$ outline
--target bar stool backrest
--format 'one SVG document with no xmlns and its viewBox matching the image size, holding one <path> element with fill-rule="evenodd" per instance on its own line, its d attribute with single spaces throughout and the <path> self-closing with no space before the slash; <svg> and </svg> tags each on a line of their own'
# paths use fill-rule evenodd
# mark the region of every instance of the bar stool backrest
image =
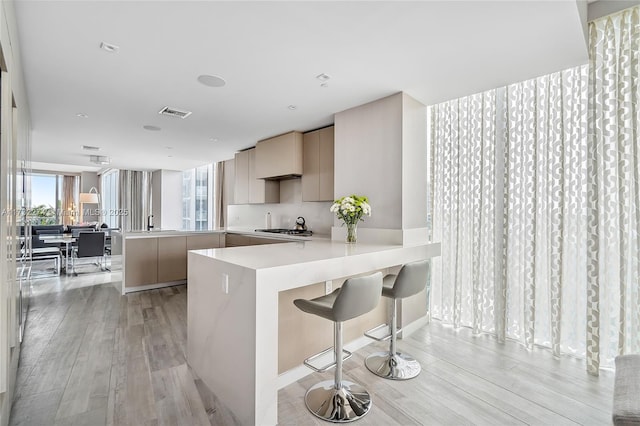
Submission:
<svg viewBox="0 0 640 426">
<path fill-rule="evenodd" d="M 401 269 L 395 281 L 393 289 L 393 297 L 397 299 L 409 297 L 414 295 L 425 289 L 427 282 L 427 278 L 429 266 L 428 260 L 406 263 Z"/>
<path fill-rule="evenodd" d="M 378 304 L 381 297 L 383 280 L 380 271 L 369 276 L 347 279 L 343 285 L 333 305 L 333 321 L 340 322 L 348 320 L 362 315 L 374 309 Z"/>
</svg>

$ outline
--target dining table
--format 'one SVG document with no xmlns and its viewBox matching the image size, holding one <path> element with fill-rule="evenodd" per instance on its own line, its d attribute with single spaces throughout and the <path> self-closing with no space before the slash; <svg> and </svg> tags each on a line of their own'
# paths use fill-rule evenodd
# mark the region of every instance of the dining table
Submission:
<svg viewBox="0 0 640 426">
<path fill-rule="evenodd" d="M 39 239 L 46 244 L 55 244 L 59 245 L 64 244 L 65 246 L 64 254 L 65 258 L 65 273 L 69 274 L 70 268 L 70 251 L 69 249 L 71 244 L 77 241 L 77 237 L 72 236 L 72 234 L 43 234 L 39 235 Z"/>
</svg>

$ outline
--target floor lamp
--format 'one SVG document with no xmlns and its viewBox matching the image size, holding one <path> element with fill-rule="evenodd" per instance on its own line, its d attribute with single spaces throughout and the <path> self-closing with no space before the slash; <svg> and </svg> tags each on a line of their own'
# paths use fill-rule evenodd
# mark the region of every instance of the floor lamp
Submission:
<svg viewBox="0 0 640 426">
<path fill-rule="evenodd" d="M 80 216 L 80 223 L 84 223 L 84 204 L 98 204 L 99 209 L 99 195 L 97 189 L 92 186 L 88 193 L 80 193 L 79 200 L 81 213 Z"/>
</svg>

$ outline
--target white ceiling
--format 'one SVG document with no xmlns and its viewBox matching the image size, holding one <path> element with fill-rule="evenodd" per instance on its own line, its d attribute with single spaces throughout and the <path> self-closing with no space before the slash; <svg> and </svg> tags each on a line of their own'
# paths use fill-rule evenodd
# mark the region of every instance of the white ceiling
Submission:
<svg viewBox="0 0 640 426">
<path fill-rule="evenodd" d="M 587 56 L 583 30 L 575 0 L 525 1 L 324 2 L 102 1 L 45 1 L 19 0 L 16 5 L 18 32 L 32 122 L 33 161 L 89 166 L 89 152 L 82 152 L 81 145 L 101 146 L 99 154 L 112 157 L 111 167 L 133 169 L 183 169 L 232 157 L 237 150 L 254 145 L 256 141 L 292 130 L 306 131 L 332 123 L 334 113 L 402 90 L 428 105 L 585 63 Z M 222 89 L 203 86 L 195 80 L 199 74 L 220 75 L 228 82 Z M 165 105 L 194 112 L 186 119 L 160 116 L 157 112 Z M 108 53 L 98 48 L 102 41 L 120 46 L 119 53 Z M 316 77 L 320 72 L 330 75 L 329 87 L 323 89 Z M 144 131 L 143 125 L 160 126 L 161 132 Z M 88 114 L 87 120 L 76 116 L 78 112 Z"/>
</svg>

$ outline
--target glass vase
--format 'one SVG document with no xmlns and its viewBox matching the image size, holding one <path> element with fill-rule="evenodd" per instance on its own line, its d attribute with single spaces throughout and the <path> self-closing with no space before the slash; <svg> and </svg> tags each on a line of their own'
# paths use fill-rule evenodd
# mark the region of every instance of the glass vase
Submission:
<svg viewBox="0 0 640 426">
<path fill-rule="evenodd" d="M 346 224 L 347 228 L 346 244 L 347 243 L 356 243 L 357 239 L 357 223 L 352 223 L 354 224 Z"/>
</svg>

